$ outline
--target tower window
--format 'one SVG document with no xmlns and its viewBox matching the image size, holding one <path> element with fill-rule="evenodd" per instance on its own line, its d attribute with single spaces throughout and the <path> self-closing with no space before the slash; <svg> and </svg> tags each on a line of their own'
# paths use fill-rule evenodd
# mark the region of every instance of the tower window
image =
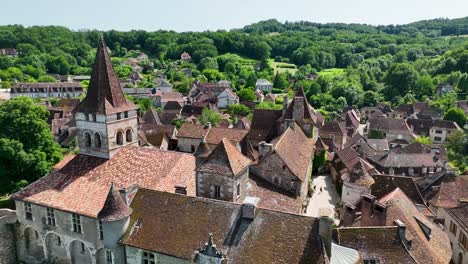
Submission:
<svg viewBox="0 0 468 264">
<path fill-rule="evenodd" d="M 117 144 L 119 145 L 123 145 L 123 135 L 122 131 L 118 131 L 116 136 Z"/>
<path fill-rule="evenodd" d="M 29 220 L 33 220 L 32 211 L 32 207 L 30 203 L 24 203 L 25 217 L 25 218 Z"/>
<path fill-rule="evenodd" d="M 84 143 L 85 147 L 91 147 L 91 137 L 90 133 L 86 132 L 84 134 Z"/>
<path fill-rule="evenodd" d="M 89 115 L 87 114 L 85 114 L 85 120 L 88 121 L 89 121 Z"/>
<path fill-rule="evenodd" d="M 156 262 L 155 254 L 150 252 L 143 252 L 142 257 L 142 264 L 155 264 Z"/>
<path fill-rule="evenodd" d="M 102 221 L 99 220 L 98 222 L 99 238 L 101 240 L 105 239 L 104 238 L 103 229 Z"/>
<path fill-rule="evenodd" d="M 132 133 L 131 129 L 128 129 L 126 132 L 126 141 L 128 142 L 132 142 Z"/>
<path fill-rule="evenodd" d="M 214 198 L 220 198 L 221 196 L 221 187 L 217 185 L 215 185 L 214 188 Z"/>
<path fill-rule="evenodd" d="M 99 133 L 95 132 L 94 134 L 94 138 L 95 148 L 101 148 L 101 137 Z"/>
<path fill-rule="evenodd" d="M 72 218 L 73 232 L 80 233 L 82 233 L 81 219 L 80 215 L 73 213 L 72 216 Z"/>
<path fill-rule="evenodd" d="M 125 111 L 124 114 L 124 118 L 128 118 L 129 114 L 128 116 L 128 111 Z"/>
<path fill-rule="evenodd" d="M 117 120 L 120 120 L 121 118 L 121 113 L 117 113 Z"/>
<path fill-rule="evenodd" d="M 56 224 L 55 218 L 55 214 L 54 209 L 50 208 L 47 208 L 47 224 L 51 226 L 55 226 Z"/>
</svg>

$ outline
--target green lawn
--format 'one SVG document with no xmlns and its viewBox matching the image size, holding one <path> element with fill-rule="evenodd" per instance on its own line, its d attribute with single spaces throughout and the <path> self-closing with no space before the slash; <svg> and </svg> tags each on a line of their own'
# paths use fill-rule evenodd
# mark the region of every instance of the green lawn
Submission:
<svg viewBox="0 0 468 264">
<path fill-rule="evenodd" d="M 279 62 L 275 62 L 273 59 L 269 59 L 268 62 L 269 66 L 274 69 L 274 73 L 284 73 L 289 71 L 289 73 L 293 75 L 295 74 L 297 70 L 297 66 L 295 64 Z M 294 68 L 291 68 L 292 67 Z"/>
<path fill-rule="evenodd" d="M 319 72 L 318 73 L 319 76 L 328 77 L 334 77 L 342 75 L 346 74 L 345 73 L 345 69 L 337 68 L 332 68 L 330 69 L 326 69 Z"/>
</svg>

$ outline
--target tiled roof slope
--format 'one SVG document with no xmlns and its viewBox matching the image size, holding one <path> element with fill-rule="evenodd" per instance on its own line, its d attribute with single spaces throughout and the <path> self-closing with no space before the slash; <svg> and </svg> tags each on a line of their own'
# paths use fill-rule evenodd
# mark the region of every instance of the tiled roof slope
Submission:
<svg viewBox="0 0 468 264">
<path fill-rule="evenodd" d="M 383 197 L 397 188 L 400 188 L 414 203 L 421 204 L 426 204 L 414 181 L 412 177 L 402 176 L 375 175 L 371 175 L 376 182 L 372 185 L 371 191 L 372 195 L 376 196 L 379 199 Z"/>
<path fill-rule="evenodd" d="M 117 188 L 124 188 L 136 185 L 146 188 L 170 192 L 174 192 L 176 186 L 187 186 L 187 195 L 195 195 L 195 157 L 189 154 L 128 146 L 124 146 L 109 160 L 81 154 L 74 157 L 68 162 L 52 172 L 13 195 L 13 199 L 20 200 L 65 211 L 72 212 L 95 218 L 103 207 L 107 197 L 111 183 Z"/>
<path fill-rule="evenodd" d="M 397 188 L 392 192 L 388 194 L 379 200 L 382 204 L 386 205 L 387 214 L 386 221 L 386 226 L 393 226 L 396 219 L 401 220 L 407 227 L 406 238 L 412 241 L 409 253 L 416 259 L 418 263 L 437 263 L 444 264 L 449 262 L 451 258 L 451 252 L 450 243 L 447 234 L 441 229 L 430 221 L 416 208 L 414 204 L 404 193 L 401 189 Z M 427 239 L 422 229 L 417 221 L 421 222 L 426 226 L 431 229 L 430 239 Z"/>
<path fill-rule="evenodd" d="M 468 204 L 466 204 L 464 205 L 459 207 L 453 208 L 447 210 L 450 215 L 455 218 L 458 222 L 463 228 L 467 233 L 468 231 Z"/>
<path fill-rule="evenodd" d="M 250 139 L 260 141 L 265 141 L 270 142 L 277 134 L 277 119 L 281 117 L 282 112 L 283 111 L 278 110 L 254 109 L 251 127 L 249 134 Z"/>
<path fill-rule="evenodd" d="M 216 147 L 209 155 L 205 161 L 197 168 L 197 171 L 204 171 L 214 173 L 219 173 L 226 174 L 234 176 L 238 174 L 246 168 L 250 163 L 251 160 L 242 155 L 242 153 L 228 140 L 224 138 L 222 140 Z"/>
<path fill-rule="evenodd" d="M 303 181 L 305 181 L 306 174 L 309 167 L 309 163 L 312 157 L 313 153 L 314 144 L 313 140 L 307 137 L 299 126 L 294 122 L 294 128 L 289 127 L 281 136 L 273 141 L 274 147 L 274 152 L 282 159 L 293 174 Z"/>
<path fill-rule="evenodd" d="M 111 183 L 111 186 L 103 208 L 98 214 L 98 218 L 104 221 L 117 221 L 129 216 L 132 212 L 132 210 L 124 201 L 119 191 L 115 188 L 113 183 Z"/>
<path fill-rule="evenodd" d="M 78 105 L 78 112 L 92 113 L 109 114 L 131 110 L 137 109 L 137 106 L 125 98 L 119 82 L 113 68 L 107 49 L 107 47 L 102 36 L 101 36 L 98 47 L 89 85 L 85 99 Z"/>
<path fill-rule="evenodd" d="M 449 208 L 457 207 L 461 205 L 461 201 L 468 201 L 468 175 L 460 176 L 449 178 L 448 181 L 441 183 L 440 189 L 436 196 L 431 200 L 431 203 L 438 207 Z"/>
<path fill-rule="evenodd" d="M 167 193 L 143 189 L 139 189 L 131 205 L 133 212 L 129 228 L 121 241 L 123 244 L 192 261 L 194 257 L 194 251 L 200 248 L 210 232 L 218 249 L 222 251 L 231 263 L 324 263 L 324 255 L 318 235 L 318 221 L 314 218 L 256 208 L 254 220 L 248 220 L 241 218 L 241 211 L 242 205 L 234 203 Z M 138 222 L 140 223 L 139 227 L 134 226 Z"/>
</svg>

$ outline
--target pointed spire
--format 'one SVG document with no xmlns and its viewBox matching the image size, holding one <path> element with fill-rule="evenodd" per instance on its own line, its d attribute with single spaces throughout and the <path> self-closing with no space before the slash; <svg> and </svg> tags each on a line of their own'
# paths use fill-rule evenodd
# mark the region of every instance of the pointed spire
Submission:
<svg viewBox="0 0 468 264">
<path fill-rule="evenodd" d="M 124 201 L 119 191 L 115 187 L 113 182 L 111 184 L 108 195 L 105 202 L 103 207 L 97 216 L 99 220 L 106 221 L 116 221 L 124 218 L 130 216 L 132 210 Z"/>
<path fill-rule="evenodd" d="M 105 114 L 109 114 L 136 109 L 136 106 L 125 98 L 119 82 L 113 68 L 111 60 L 105 43 L 102 34 L 99 40 L 99 44 L 97 49 L 95 61 L 93 67 L 89 86 L 86 97 L 78 106 L 79 112 Z"/>
</svg>

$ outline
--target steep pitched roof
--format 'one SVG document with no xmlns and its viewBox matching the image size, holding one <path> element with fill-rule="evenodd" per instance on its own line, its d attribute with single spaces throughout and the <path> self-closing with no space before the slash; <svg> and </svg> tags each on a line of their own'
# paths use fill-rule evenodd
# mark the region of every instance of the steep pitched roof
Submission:
<svg viewBox="0 0 468 264">
<path fill-rule="evenodd" d="M 125 111 L 137 109 L 137 106 L 125 98 L 119 82 L 113 68 L 107 49 L 107 47 L 102 36 L 101 35 L 95 61 L 92 71 L 89 87 L 85 99 L 79 104 L 78 109 L 79 112 L 109 114 Z"/>
<path fill-rule="evenodd" d="M 225 138 L 232 142 L 238 143 L 242 141 L 247 135 L 249 131 L 244 129 L 240 129 L 221 127 L 214 127 L 209 130 L 209 131 L 206 137 L 206 142 L 211 145 L 218 144 L 222 141 L 223 138 Z"/>
<path fill-rule="evenodd" d="M 177 136 L 179 138 L 196 138 L 200 139 L 204 137 L 205 137 L 209 130 L 208 131 L 207 127 L 186 122 L 180 127 L 179 132 Z"/>
<path fill-rule="evenodd" d="M 314 144 L 313 140 L 307 137 L 299 126 L 294 122 L 294 128 L 288 127 L 286 131 L 278 138 L 272 142 L 274 146 L 274 151 L 284 162 L 294 175 L 300 179 L 300 180 L 305 181 L 307 176 L 307 171 L 309 168 L 309 164 L 313 154 Z M 268 159 L 268 156 L 264 157 Z"/>
<path fill-rule="evenodd" d="M 129 216 L 132 212 L 132 210 L 124 201 L 121 194 L 119 192 L 115 187 L 113 183 L 111 183 L 110 189 L 102 210 L 98 213 L 97 218 L 104 221 L 117 221 Z"/>
<path fill-rule="evenodd" d="M 409 253 L 416 259 L 418 263 L 449 263 L 451 256 L 451 252 L 450 243 L 447 234 L 436 225 L 431 222 L 417 209 L 413 203 L 405 194 L 401 189 L 398 188 L 391 192 L 378 201 L 386 206 L 386 225 L 389 226 L 394 225 L 394 221 L 397 219 L 403 222 L 407 226 L 406 238 L 412 241 Z M 426 236 L 425 233 L 421 227 L 422 224 L 431 230 L 429 240 Z"/>
<path fill-rule="evenodd" d="M 254 219 L 243 219 L 242 214 L 242 205 L 234 203 L 149 190 L 140 188 L 131 205 L 133 212 L 129 227 L 121 242 L 125 245 L 193 261 L 195 250 L 199 249 L 207 239 L 208 234 L 213 233 L 213 242 L 222 253 L 233 263 L 324 263 L 324 256 L 323 247 L 317 234 L 318 230 L 318 220 L 314 218 L 256 208 Z"/>
<path fill-rule="evenodd" d="M 412 135 L 407 124 L 406 123 L 404 119 L 395 119 L 391 118 L 375 117 L 377 118 L 373 118 L 369 119 L 369 130 L 383 131 L 388 132 L 394 132 L 399 133 L 405 135 Z"/>
<path fill-rule="evenodd" d="M 111 159 L 106 159 L 80 154 L 68 159 L 52 172 L 26 187 L 11 197 L 16 200 L 20 200 L 65 211 L 72 212 L 93 218 L 97 218 L 98 214 L 103 208 L 112 182 L 116 188 L 127 188 L 134 185 L 141 187 L 169 192 L 174 192 L 176 186 L 185 186 L 189 195 L 195 195 L 195 156 L 184 153 L 129 146 L 124 146 L 117 151 Z"/>
<path fill-rule="evenodd" d="M 281 117 L 282 112 L 283 111 L 279 110 L 254 109 L 251 127 L 249 134 L 250 139 L 260 141 L 271 141 L 277 134 L 277 125 L 278 125 L 276 120 Z"/>
<path fill-rule="evenodd" d="M 371 175 L 376 182 L 372 185 L 371 193 L 379 199 L 398 188 L 400 188 L 414 203 L 419 204 L 425 204 L 424 200 L 412 177 L 402 176 L 375 175 Z"/>
<path fill-rule="evenodd" d="M 431 203 L 438 207 L 448 208 L 452 208 L 460 206 L 462 202 L 468 201 L 468 174 L 463 176 L 454 177 L 448 178 L 447 182 L 442 182 L 438 193 L 431 201 Z"/>
<path fill-rule="evenodd" d="M 197 171 L 202 171 L 214 173 L 218 173 L 230 175 L 234 176 L 238 174 L 245 169 L 249 165 L 251 161 L 247 158 L 228 140 L 224 138 L 222 140 L 202 163 L 198 166 Z"/>
<path fill-rule="evenodd" d="M 329 122 L 324 124 L 319 130 L 319 134 L 325 135 L 329 134 L 342 135 L 340 136 L 346 135 L 347 132 L 345 127 L 338 122 L 336 121 L 331 121 Z"/>
<path fill-rule="evenodd" d="M 143 116 L 142 119 L 145 124 L 151 124 L 160 125 L 162 124 L 157 112 L 156 111 L 155 109 L 151 108 L 147 110 Z"/>
</svg>

